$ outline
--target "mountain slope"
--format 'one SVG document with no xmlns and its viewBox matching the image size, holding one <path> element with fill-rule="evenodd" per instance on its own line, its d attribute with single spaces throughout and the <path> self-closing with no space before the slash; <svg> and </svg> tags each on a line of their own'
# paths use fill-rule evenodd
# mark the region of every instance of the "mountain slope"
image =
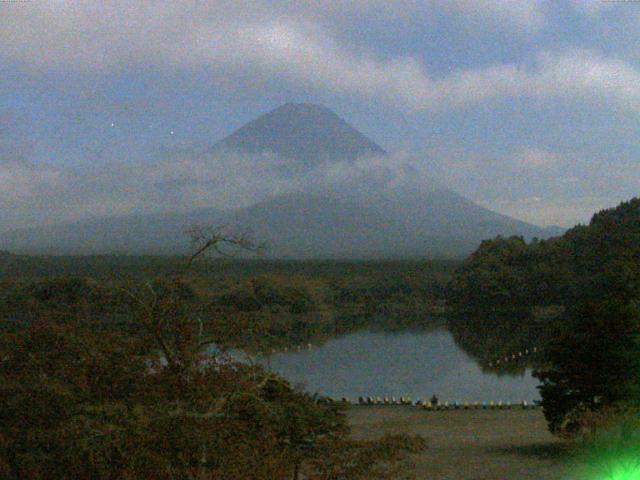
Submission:
<svg viewBox="0 0 640 480">
<path fill-rule="evenodd" d="M 299 173 L 318 165 L 324 161 L 353 161 L 359 157 L 369 155 L 384 155 L 385 151 L 346 122 L 333 112 L 325 107 L 317 105 L 288 103 L 250 122 L 216 144 L 212 150 L 228 150 L 243 154 L 271 153 L 284 160 L 289 173 Z"/>
<path fill-rule="evenodd" d="M 312 258 L 317 257 L 368 258 L 430 256 L 445 257 L 462 256 L 473 250 L 482 240 L 499 235 L 522 235 L 529 239 L 533 237 L 546 238 L 551 234 L 546 230 L 485 209 L 451 191 L 438 190 L 415 197 L 411 203 L 404 201 L 401 195 L 387 194 L 360 204 L 352 198 L 298 193 L 278 196 L 232 214 L 228 219 L 229 223 L 251 227 L 258 238 L 265 240 L 270 244 L 269 254 L 278 257 Z"/>
</svg>

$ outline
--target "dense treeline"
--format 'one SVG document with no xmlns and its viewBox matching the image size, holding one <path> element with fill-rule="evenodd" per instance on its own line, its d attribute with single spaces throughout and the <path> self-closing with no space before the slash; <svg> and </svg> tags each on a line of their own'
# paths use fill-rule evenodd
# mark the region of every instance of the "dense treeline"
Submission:
<svg viewBox="0 0 640 480">
<path fill-rule="evenodd" d="M 499 238 L 483 243 L 458 271 L 451 284 L 449 301 L 456 313 L 450 320 L 453 330 L 469 344 L 484 345 L 506 343 L 512 348 L 534 342 L 542 346 L 543 355 L 537 365 L 546 417 L 553 432 L 571 434 L 581 430 L 584 414 L 622 403 L 636 403 L 640 401 L 640 317 L 640 199 L 634 199 L 615 208 L 596 213 L 588 226 L 577 226 L 559 238 L 527 244 L 520 238 Z"/>
<path fill-rule="evenodd" d="M 335 279 L 354 277 L 374 279 L 385 277 L 409 276 L 422 279 L 448 278 L 461 262 L 452 260 L 427 260 L 423 259 L 389 260 L 282 260 L 258 258 L 226 258 L 209 258 L 205 261 L 195 262 L 189 265 L 188 271 L 208 281 L 246 278 L 254 276 L 271 275 L 317 277 Z M 75 276 L 102 279 L 110 279 L 122 277 L 144 279 L 154 276 L 171 276 L 184 274 L 188 258 L 180 256 L 93 255 L 87 256 L 45 256 L 19 255 L 0 250 L 0 278 L 47 278 L 63 276 Z"/>
<path fill-rule="evenodd" d="M 0 316 L 13 320 L 13 326 L 40 314 L 84 316 L 96 325 L 117 324 L 125 328 L 132 317 L 132 299 L 126 292 L 148 283 L 147 278 L 155 278 L 160 284 L 167 279 L 179 278 L 187 296 L 205 329 L 215 329 L 222 325 L 236 333 L 227 337 L 227 345 L 254 350 L 267 350 L 304 343 L 322 341 L 331 336 L 364 327 L 385 329 L 433 324 L 433 317 L 443 314 L 446 285 L 453 267 L 451 263 L 409 262 L 271 262 L 239 260 L 230 261 L 218 260 L 209 263 L 195 264 L 189 272 L 184 271 L 184 260 L 168 259 L 159 273 L 147 276 L 147 269 L 153 269 L 154 263 L 139 263 L 134 256 L 126 269 L 118 260 L 109 261 L 110 268 L 99 268 L 88 259 L 85 269 L 95 276 L 63 275 L 48 277 L 23 275 L 19 277 L 7 276 L 0 283 Z M 77 265 L 68 272 L 85 272 Z M 113 271 L 120 271 L 119 275 L 108 276 Z"/>
<path fill-rule="evenodd" d="M 569 266 L 569 260 L 562 237 L 543 241 L 535 239 L 527 244 L 522 237 L 499 238 L 484 241 L 457 271 L 449 285 L 447 301 L 450 308 L 448 319 L 449 328 L 460 346 L 472 355 L 487 369 L 493 362 L 493 369 L 500 372 L 521 372 L 528 366 L 538 363 L 539 357 L 528 357 L 526 362 L 502 363 L 499 367 L 495 367 L 495 360 L 545 343 L 550 331 L 548 327 L 563 313 L 573 276 Z"/>
</svg>

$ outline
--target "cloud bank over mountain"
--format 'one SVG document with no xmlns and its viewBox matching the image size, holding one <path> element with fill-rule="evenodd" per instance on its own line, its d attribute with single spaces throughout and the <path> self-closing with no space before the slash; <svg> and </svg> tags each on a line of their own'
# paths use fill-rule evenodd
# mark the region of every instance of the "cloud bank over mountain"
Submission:
<svg viewBox="0 0 640 480">
<path fill-rule="evenodd" d="M 126 162 L 117 162 L 81 168 L 70 168 L 34 165 L 28 162 L 0 162 L 0 231 L 46 224 L 51 225 L 99 216 L 185 211 L 204 207 L 226 210 L 249 206 L 275 195 L 300 191 L 312 193 L 361 191 L 364 196 L 372 187 L 381 192 L 412 185 L 429 190 L 436 184 L 427 174 L 417 160 L 402 154 L 369 156 L 346 160 L 336 158 L 296 174 L 289 173 L 290 161 L 269 153 L 244 153 L 224 149 L 211 152 L 170 152 L 164 159 L 145 165 L 134 166 Z"/>
</svg>

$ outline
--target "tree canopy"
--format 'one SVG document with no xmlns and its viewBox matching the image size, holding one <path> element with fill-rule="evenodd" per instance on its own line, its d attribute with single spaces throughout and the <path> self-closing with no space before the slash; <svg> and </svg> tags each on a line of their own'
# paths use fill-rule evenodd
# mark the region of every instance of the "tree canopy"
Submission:
<svg viewBox="0 0 640 480">
<path fill-rule="evenodd" d="M 576 226 L 561 237 L 527 244 L 522 238 L 498 238 L 484 242 L 459 270 L 450 285 L 449 301 L 454 310 L 453 320 L 454 330 L 469 327 L 499 342 L 495 332 L 507 343 L 510 338 L 519 338 L 523 344 L 535 342 L 539 344 L 544 356 L 535 375 L 542 381 L 540 388 L 545 414 L 551 431 L 560 434 L 572 434 L 579 430 L 582 412 L 598 410 L 618 402 L 640 402 L 640 253 L 640 199 L 634 199 L 615 208 L 596 213 L 588 226 Z M 550 315 L 540 315 L 540 311 L 555 312 Z"/>
</svg>

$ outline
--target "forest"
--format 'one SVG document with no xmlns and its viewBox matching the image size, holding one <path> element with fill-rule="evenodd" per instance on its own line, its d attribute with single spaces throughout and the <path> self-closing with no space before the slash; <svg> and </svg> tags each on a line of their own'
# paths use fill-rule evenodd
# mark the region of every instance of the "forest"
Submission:
<svg viewBox="0 0 640 480">
<path fill-rule="evenodd" d="M 570 437 L 590 429 L 595 431 L 595 421 L 605 412 L 626 412 L 640 405 L 640 290 L 640 199 L 636 198 L 595 214 L 588 225 L 579 225 L 557 238 L 527 243 L 520 237 L 498 238 L 484 242 L 459 268 L 449 285 L 446 302 L 450 308 L 449 324 L 455 335 L 482 359 L 484 353 L 501 344 L 512 350 L 534 343 L 540 346 L 540 354 L 534 363 L 546 419 L 552 433 Z"/>
<path fill-rule="evenodd" d="M 41 257 L 19 256 L 5 253 L 0 259 L 0 307 L 3 317 L 18 320 L 29 320 L 45 312 L 62 316 L 79 315 L 92 324 L 126 324 L 133 316 L 133 304 L 129 291 L 143 288 L 150 283 L 165 284 L 169 282 L 179 284 L 206 331 L 214 330 L 221 325 L 235 325 L 235 333 L 228 332 L 225 342 L 228 347 L 248 349 L 254 352 L 290 347 L 309 342 L 320 342 L 329 337 L 363 328 L 386 329 L 427 326 L 443 322 L 445 294 L 448 282 L 458 263 L 451 261 L 412 261 L 360 262 L 328 261 L 273 261 L 257 259 L 210 259 L 187 266 L 183 257 L 130 257 L 108 256 L 84 257 Z"/>
</svg>

